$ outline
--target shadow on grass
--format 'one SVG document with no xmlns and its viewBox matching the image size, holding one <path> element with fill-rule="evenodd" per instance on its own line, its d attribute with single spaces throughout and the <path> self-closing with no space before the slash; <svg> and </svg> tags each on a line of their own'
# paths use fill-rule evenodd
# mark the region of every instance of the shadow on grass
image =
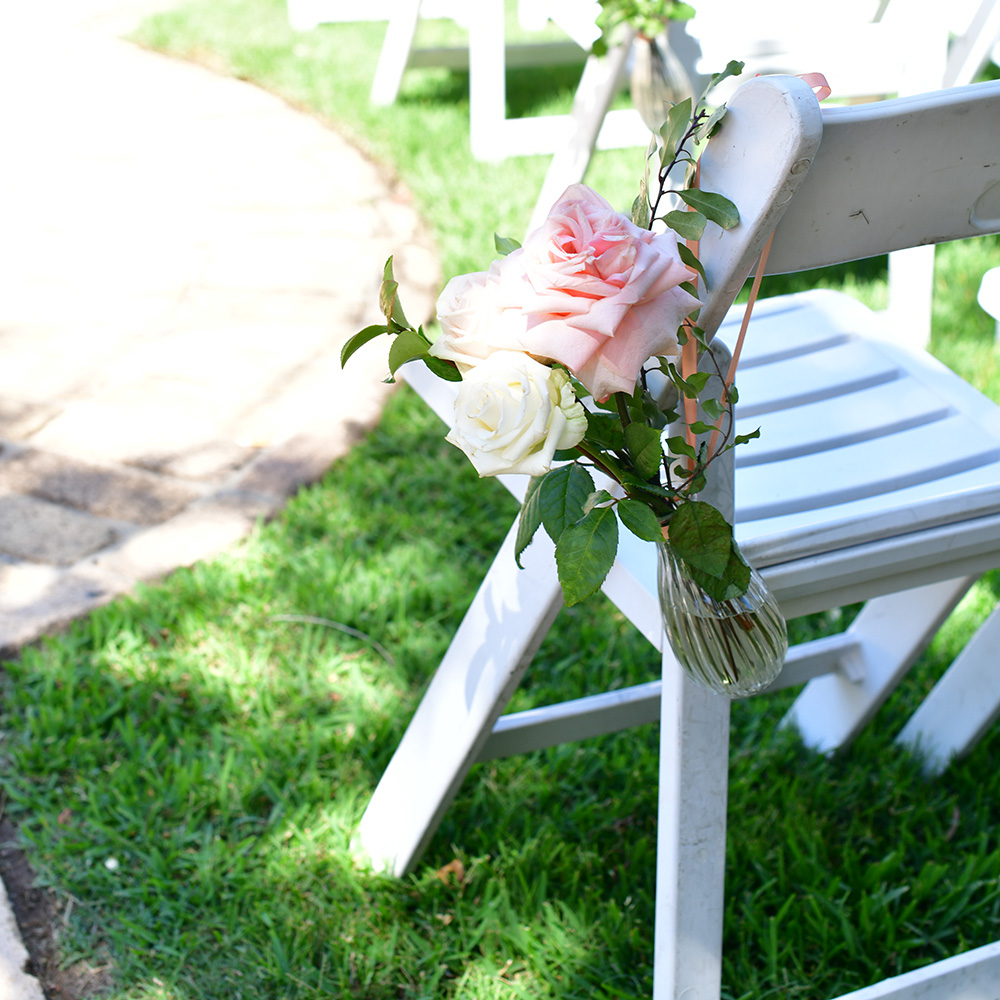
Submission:
<svg viewBox="0 0 1000 1000">
<path fill-rule="evenodd" d="M 480 481 L 409 392 L 391 400 L 382 425 L 316 487 L 301 491 L 282 516 L 230 553 L 111 606 L 9 665 L 4 720 L 8 802 L 43 878 L 75 906 L 68 948 L 85 953 L 103 939 L 112 945 L 120 998 L 142 995 L 139 984 L 158 978 L 171 998 L 648 997 L 651 985 L 658 733 L 655 726 L 474 767 L 413 877 L 396 881 L 360 867 L 350 848 L 358 818 L 517 507 L 498 484 Z M 995 735 L 942 780 L 922 781 L 915 762 L 890 743 L 914 695 L 908 688 L 891 701 L 853 749 L 833 761 L 814 756 L 777 725 L 791 694 L 737 705 L 734 711 L 725 972 L 729 997 L 832 995 L 994 937 L 1000 855 L 989 834 L 996 821 Z M 659 673 L 658 658 L 613 609 L 600 602 L 563 612 L 515 700 L 518 708 L 647 680 Z M 385 647 L 391 662 L 367 642 L 322 625 L 278 620 L 281 615 L 309 615 L 348 625 Z"/>
</svg>

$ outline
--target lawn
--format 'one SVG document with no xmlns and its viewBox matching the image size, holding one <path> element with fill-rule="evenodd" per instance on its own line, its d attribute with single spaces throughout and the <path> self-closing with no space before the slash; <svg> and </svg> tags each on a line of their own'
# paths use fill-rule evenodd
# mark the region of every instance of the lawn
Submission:
<svg viewBox="0 0 1000 1000">
<path fill-rule="evenodd" d="M 233 551 L 122 599 L 5 664 L 2 720 L 5 811 L 17 821 L 31 862 L 67 912 L 65 959 L 109 953 L 116 972 L 112 1000 L 339 1000 L 647 997 L 651 987 L 658 733 L 653 726 L 474 767 L 415 874 L 399 881 L 367 869 L 351 853 L 351 837 L 369 796 L 517 507 L 500 486 L 481 482 L 411 392 L 394 395 L 376 431 Z M 918 762 L 893 745 L 894 734 L 1000 593 L 994 574 L 977 586 L 856 745 L 832 759 L 817 757 L 776 726 L 793 693 L 739 703 L 733 713 L 724 980 L 726 1000 L 830 997 L 996 938 L 1000 905 L 1000 782 L 994 762 L 1000 739 L 996 730 L 940 779 L 921 780 Z M 398 106 L 372 110 L 366 96 L 383 28 L 344 23 L 299 36 L 288 29 L 281 0 L 201 0 L 144 25 L 141 42 L 257 82 L 326 120 L 404 179 L 435 235 L 446 273 L 482 268 L 492 254 L 492 233 L 522 233 L 547 164 L 543 157 L 480 165 L 468 154 L 467 77 L 442 71 L 409 74 Z M 600 600 L 563 612 L 515 699 L 519 708 L 649 679 L 659 660 L 616 611 Z M 1000 393 L 991 322 L 973 304 L 978 275 L 995 260 L 995 240 L 940 250 L 933 351 L 997 399 Z M 532 114 L 567 106 L 573 76 L 539 77 L 513 74 L 511 106 Z M 641 151 L 600 155 L 588 180 L 620 206 L 630 203 Z M 877 303 L 885 294 L 881 263 L 822 276 Z M 791 623 L 797 638 L 843 626 L 853 609 Z"/>
</svg>

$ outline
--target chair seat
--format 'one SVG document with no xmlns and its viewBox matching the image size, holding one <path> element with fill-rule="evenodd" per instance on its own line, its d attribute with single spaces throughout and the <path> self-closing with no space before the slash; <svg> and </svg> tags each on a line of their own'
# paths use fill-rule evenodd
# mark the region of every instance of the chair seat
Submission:
<svg viewBox="0 0 1000 1000">
<path fill-rule="evenodd" d="M 844 293 L 821 290 L 762 300 L 756 306 L 738 371 L 737 432 L 761 431 L 760 438 L 736 449 L 736 534 L 744 552 L 767 580 L 789 618 L 829 607 L 832 593 L 844 604 L 899 589 L 948 578 L 949 560 L 967 567 L 973 555 L 981 572 L 1000 564 L 1000 409 L 933 358 L 877 340 L 879 317 Z M 638 591 L 646 593 L 643 633 L 658 646 L 660 642 L 654 547 L 622 534 L 619 563 L 604 589 L 616 604 L 627 601 L 634 621 Z M 717 334 L 730 347 L 737 335 L 744 307 L 735 306 Z M 851 583 L 839 594 L 842 577 Z"/>
<path fill-rule="evenodd" d="M 830 596 L 846 604 L 909 586 L 948 578 L 949 562 L 961 563 L 965 574 L 972 556 L 981 572 L 1000 564 L 1000 408 L 930 356 L 878 340 L 880 317 L 844 293 L 818 290 L 761 300 L 756 306 L 738 371 L 737 432 L 761 431 L 760 438 L 736 449 L 736 530 L 742 549 L 767 580 L 789 618 L 831 606 Z M 622 531 L 617 564 L 603 588 L 656 647 L 662 643 L 657 597 L 655 547 Z M 443 419 L 447 419 L 453 390 L 420 368 L 404 374 Z M 735 305 L 717 334 L 730 347 L 736 339 L 744 307 Z M 525 477 L 505 476 L 504 485 L 520 499 L 526 485 Z"/>
</svg>

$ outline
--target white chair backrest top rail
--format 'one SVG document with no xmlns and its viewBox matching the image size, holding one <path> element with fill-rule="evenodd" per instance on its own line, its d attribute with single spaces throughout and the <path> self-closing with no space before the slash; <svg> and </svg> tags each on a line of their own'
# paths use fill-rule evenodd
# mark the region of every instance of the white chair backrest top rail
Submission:
<svg viewBox="0 0 1000 1000">
<path fill-rule="evenodd" d="M 883 254 L 895 250 L 1000 231 L 1000 85 L 999 81 L 862 105 L 813 109 L 821 124 L 804 117 L 775 122 L 775 135 L 786 125 L 803 128 L 804 139 L 821 129 L 822 139 L 809 164 L 795 163 L 800 183 L 777 228 L 767 263 L 767 274 L 797 271 Z M 737 229 L 725 234 L 710 222 L 701 241 L 700 255 L 709 277 L 709 299 L 701 313 L 700 325 L 713 332 L 731 304 L 769 232 L 770 219 L 756 220 L 762 186 L 757 166 L 749 163 L 745 171 L 732 169 L 734 160 L 745 158 L 747 129 L 763 127 L 748 99 L 781 78 L 764 78 L 744 85 L 733 98 L 722 130 L 709 146 L 702 160 L 702 187 L 726 195 L 737 204 L 743 221 Z M 770 140 L 766 134 L 760 146 L 752 146 L 758 158 L 767 155 Z M 785 167 L 784 148 L 774 148 L 779 174 Z M 788 94 L 801 94 L 806 85 L 787 83 Z"/>
</svg>

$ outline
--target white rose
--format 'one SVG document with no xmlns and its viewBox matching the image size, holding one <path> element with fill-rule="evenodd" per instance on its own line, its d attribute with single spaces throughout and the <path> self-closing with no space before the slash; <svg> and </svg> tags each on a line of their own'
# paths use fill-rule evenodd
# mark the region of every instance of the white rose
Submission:
<svg viewBox="0 0 1000 1000">
<path fill-rule="evenodd" d="M 494 476 L 505 472 L 539 476 L 549 471 L 556 450 L 572 448 L 582 440 L 587 428 L 586 416 L 582 405 L 575 397 L 566 371 L 547 367 L 521 351 L 496 351 L 464 374 L 455 404 L 455 425 L 446 439 L 463 450 L 481 476 Z"/>
<path fill-rule="evenodd" d="M 441 334 L 430 349 L 430 354 L 441 359 L 455 362 L 463 373 L 479 364 L 496 350 L 523 350 L 519 337 L 524 332 L 526 321 L 520 310 L 502 308 L 499 302 L 498 262 L 494 262 L 489 271 L 456 276 L 447 283 L 437 302 L 437 313 L 441 328 Z"/>
</svg>

